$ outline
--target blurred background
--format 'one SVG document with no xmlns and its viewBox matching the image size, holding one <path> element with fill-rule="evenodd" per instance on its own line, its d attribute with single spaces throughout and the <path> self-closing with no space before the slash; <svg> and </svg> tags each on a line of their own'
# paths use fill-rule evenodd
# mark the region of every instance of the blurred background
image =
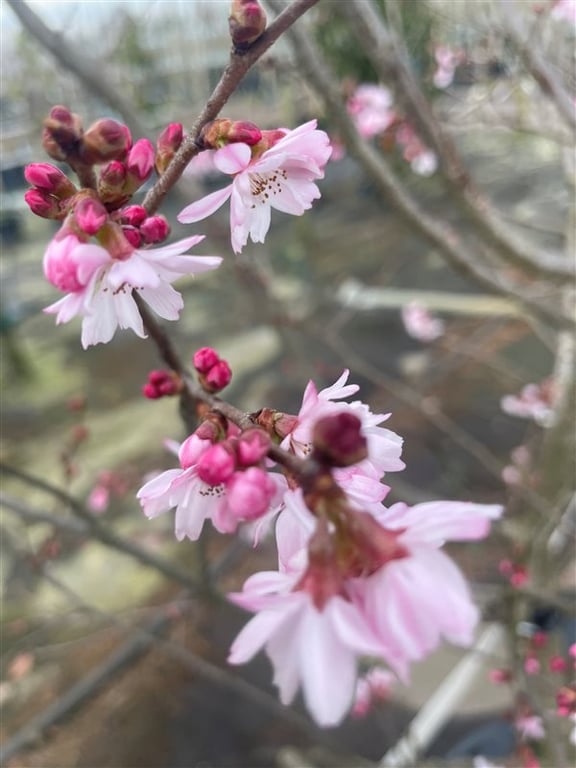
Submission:
<svg viewBox="0 0 576 768">
<path fill-rule="evenodd" d="M 24 166 L 45 159 L 40 146 L 41 122 L 54 104 L 64 104 L 88 123 L 104 115 L 128 123 L 134 136 L 155 138 L 169 121 L 192 125 L 229 59 L 228 2 L 29 2 L 28 7 L 61 48 L 69 48 L 102 76 L 114 98 L 96 92 L 23 25 L 9 2 L 2 5 L 1 157 L 2 333 L 2 585 L 1 731 L 7 765 L 48 767 L 369 765 L 393 747 L 414 715 L 465 653 L 446 647 L 415 668 L 410 688 L 396 687 L 388 700 L 331 732 L 320 732 L 299 708 L 288 710 L 277 704 L 266 659 L 229 671 L 224 664 L 230 643 L 245 617 L 211 592 L 238 589 L 250 573 L 276 565 L 273 541 L 258 547 L 207 532 L 200 543 L 174 541 L 172 514 L 148 522 L 133 496 L 147 475 L 176 464 L 164 441 L 186 437 L 174 400 L 147 401 L 140 392 L 150 370 L 161 366 L 154 345 L 122 331 L 108 344 L 81 350 L 78 322 L 57 327 L 41 310 L 58 297 L 42 275 L 42 255 L 57 223 L 33 217 L 24 202 Z M 218 272 L 178 283 L 186 308 L 169 332 L 186 360 L 201 346 L 214 346 L 235 372 L 226 398 L 249 413 L 265 406 L 296 414 L 308 379 L 328 387 L 346 367 L 374 412 L 393 413 L 386 425 L 404 437 L 405 472 L 385 478 L 392 488 L 387 501 L 446 498 L 508 504 L 508 519 L 487 543 L 453 547 L 451 552 L 470 579 L 490 622 L 495 598 L 509 587 L 502 560 L 530 569 L 544 508 L 554 510 L 552 531 L 574 531 L 574 509 L 570 512 L 571 445 L 563 435 L 561 456 L 542 420 L 514 417 L 501 401 L 534 382 L 540 403 L 553 408 L 546 383 L 558 371 L 559 345 L 574 337 L 565 309 L 568 278 L 532 269 L 502 256 L 471 215 L 455 204 L 443 158 L 419 130 L 401 96 L 393 67 L 386 81 L 350 19 L 335 12 L 334 3 L 322 2 L 297 25 L 321 56 L 346 114 L 361 84 L 378 84 L 389 94 L 391 118 L 365 141 L 382 157 L 402 193 L 445 231 L 458 233 L 461 265 L 404 215 L 393 195 L 385 196 L 343 128 L 330 119 L 331 104 L 286 35 L 251 69 L 222 116 L 251 120 L 262 128 L 293 127 L 316 116 L 339 148 L 319 185 L 323 196 L 306 215 L 298 219 L 274 212 L 267 242 L 232 255 L 227 208 L 191 228 L 175 223 L 183 205 L 223 185 L 223 179 L 197 158 L 163 207 L 175 238 L 198 232 L 207 238 L 195 252 L 225 257 Z M 574 20 L 569 2 L 508 3 L 513 31 L 502 25 L 496 2 L 426 0 L 375 6 L 387 28 L 395 30 L 415 79 L 483 199 L 487 198 L 511 237 L 570 263 L 574 136 L 555 100 L 542 91 L 514 32 L 541 54 L 566 92 L 574 87 Z M 466 765 L 479 753 L 509 765 L 520 765 L 512 722 L 516 691 L 489 682 L 488 671 L 509 664 L 504 641 L 484 663 L 477 681 L 418 763 Z M 552 595 L 572 595 L 571 544 L 562 543 L 553 574 L 542 566 L 536 600 L 525 600 L 515 615 L 524 625 L 523 654 L 538 628 L 550 636 L 544 656 L 567 652 L 574 622 L 555 609 Z M 553 708 L 558 679 L 544 675 L 536 682 L 545 710 Z M 554 483 L 544 475 L 551 462 L 563 467 Z M 489 280 L 474 279 L 475 264 L 483 267 Z"/>
</svg>

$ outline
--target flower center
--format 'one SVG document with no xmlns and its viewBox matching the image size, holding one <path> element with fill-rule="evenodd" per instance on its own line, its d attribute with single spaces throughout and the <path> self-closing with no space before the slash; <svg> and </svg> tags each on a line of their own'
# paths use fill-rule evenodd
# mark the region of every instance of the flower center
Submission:
<svg viewBox="0 0 576 768">
<path fill-rule="evenodd" d="M 261 204 L 265 204 L 269 203 L 272 197 L 282 192 L 283 185 L 287 180 L 287 172 L 281 168 L 267 173 L 249 173 L 251 195 Z M 256 208 L 256 202 L 251 207 Z"/>
</svg>

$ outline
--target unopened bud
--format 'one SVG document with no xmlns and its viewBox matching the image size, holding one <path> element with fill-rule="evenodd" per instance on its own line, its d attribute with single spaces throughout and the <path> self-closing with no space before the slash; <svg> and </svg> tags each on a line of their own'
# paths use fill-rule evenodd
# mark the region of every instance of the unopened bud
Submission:
<svg viewBox="0 0 576 768">
<path fill-rule="evenodd" d="M 84 197 L 76 205 L 74 209 L 74 217 L 78 225 L 82 231 L 89 235 L 95 235 L 102 227 L 108 219 L 108 213 L 100 201 L 90 197 Z"/>
<path fill-rule="evenodd" d="M 57 160 L 66 160 L 71 155 L 76 155 L 82 135 L 82 123 L 79 116 L 71 112 L 68 108 L 59 105 L 52 108 L 49 114 L 45 119 L 43 124 L 42 143 L 43 147 L 49 156 Z"/>
<path fill-rule="evenodd" d="M 232 0 L 231 7 L 231 13 L 229 17 L 229 29 L 233 44 L 236 48 L 246 48 L 258 39 L 262 34 L 266 27 L 266 16 L 264 11 L 257 0 Z"/>
<path fill-rule="evenodd" d="M 273 424 L 275 433 L 282 439 L 291 433 L 296 427 L 298 423 L 298 417 L 294 415 L 276 412 L 274 416 Z"/>
<path fill-rule="evenodd" d="M 149 244 L 158 243 L 164 241 L 168 236 L 170 232 L 170 227 L 165 217 L 161 215 L 155 215 L 145 219 L 140 226 L 140 232 L 144 239 Z"/>
<path fill-rule="evenodd" d="M 226 387 L 230 383 L 232 376 L 232 372 L 228 364 L 225 360 L 221 360 L 210 369 L 208 373 L 200 377 L 202 384 L 206 390 L 212 393 L 217 393 Z"/>
<path fill-rule="evenodd" d="M 142 244 L 142 237 L 139 230 L 134 227 L 127 225 L 122 225 L 122 231 L 124 236 L 128 241 L 134 248 L 139 248 Z"/>
<path fill-rule="evenodd" d="M 253 123 L 246 121 L 235 121 L 223 118 L 217 119 L 209 123 L 202 129 L 199 140 L 203 147 L 207 149 L 218 149 L 231 143 L 244 143 L 250 146 L 256 145 L 262 139 L 262 131 Z"/>
<path fill-rule="evenodd" d="M 86 164 L 98 164 L 113 160 L 120 160 L 124 159 L 133 142 L 130 133 L 126 126 L 111 119 L 100 119 L 91 125 L 84 134 L 80 154 L 81 160 Z"/>
<path fill-rule="evenodd" d="M 129 151 L 126 161 L 126 164 L 129 176 L 140 185 L 144 183 L 150 176 L 154 168 L 154 163 L 155 151 L 151 142 L 148 139 L 144 138 L 138 140 Z"/>
<path fill-rule="evenodd" d="M 58 200 L 53 196 L 38 189 L 29 189 L 24 194 L 24 198 L 27 204 L 33 213 L 40 217 L 48 219 L 60 219 L 64 217 L 65 213 L 61 208 Z"/>
<path fill-rule="evenodd" d="M 203 347 L 196 351 L 193 356 L 192 360 L 194 367 L 198 372 L 203 374 L 208 373 L 209 370 L 221 360 L 217 352 L 212 347 Z"/>
<path fill-rule="evenodd" d="M 97 185 L 98 195 L 104 204 L 116 204 L 118 207 L 129 199 L 123 192 L 127 172 L 124 164 L 118 160 L 114 160 L 109 163 L 101 170 Z"/>
<path fill-rule="evenodd" d="M 211 486 L 217 486 L 222 484 L 232 476 L 236 467 L 235 457 L 233 448 L 226 442 L 221 442 L 213 445 L 206 450 L 198 460 L 197 469 L 200 479 Z"/>
<path fill-rule="evenodd" d="M 168 166 L 181 144 L 183 139 L 183 126 L 179 123 L 171 123 L 161 132 L 157 140 L 156 148 L 157 152 L 155 162 L 157 173 L 162 174 Z"/>
<path fill-rule="evenodd" d="M 270 437 L 262 430 L 254 428 L 245 430 L 240 437 L 236 445 L 236 449 L 239 465 L 243 467 L 246 467 L 258 464 L 265 458 L 271 445 Z"/>
<path fill-rule="evenodd" d="M 124 223 L 134 227 L 139 227 L 148 216 L 146 209 L 140 205 L 130 205 L 122 209 L 119 213 L 122 223 Z"/>
<path fill-rule="evenodd" d="M 72 181 L 59 169 L 48 163 L 32 163 L 25 167 L 24 174 L 27 182 L 32 186 L 42 191 L 61 199 L 67 198 L 76 193 L 76 188 Z"/>
<path fill-rule="evenodd" d="M 338 467 L 347 467 L 362 461 L 368 455 L 366 438 L 360 433 L 362 425 L 360 419 L 351 413 L 344 412 L 321 418 L 314 426 L 312 436 L 315 457 L 331 466 Z"/>
</svg>

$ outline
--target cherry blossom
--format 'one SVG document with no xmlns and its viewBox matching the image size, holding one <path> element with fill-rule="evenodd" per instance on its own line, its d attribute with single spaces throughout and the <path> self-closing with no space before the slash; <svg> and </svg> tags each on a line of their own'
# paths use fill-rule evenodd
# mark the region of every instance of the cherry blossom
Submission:
<svg viewBox="0 0 576 768">
<path fill-rule="evenodd" d="M 550 426 L 553 415 L 552 399 L 553 389 L 551 380 L 547 379 L 539 384 L 530 383 L 524 386 L 518 395 L 508 395 L 502 398 L 501 403 L 502 410 L 509 415 L 534 420 L 539 426 L 546 427 Z"/>
<path fill-rule="evenodd" d="M 68 322 L 79 314 L 82 318 L 82 347 L 110 341 L 119 325 L 121 329 L 130 328 L 140 337 L 146 337 L 143 322 L 132 294 L 134 290 L 161 318 L 176 321 L 183 306 L 182 296 L 170 284 L 184 274 L 194 274 L 216 269 L 222 261 L 221 257 L 182 255 L 190 248 L 203 240 L 204 236 L 193 236 L 160 248 L 141 250 L 128 248 L 122 258 L 114 258 L 103 246 L 83 241 L 70 232 L 62 231 L 49 244 L 44 257 L 44 273 L 48 280 L 67 295 L 43 311 L 55 315 L 57 324 Z"/>
<path fill-rule="evenodd" d="M 312 202 L 320 197 L 320 193 L 314 181 L 324 177 L 324 169 L 332 150 L 326 133 L 316 129 L 317 121 L 313 120 L 291 131 L 283 131 L 280 139 L 260 154 L 246 143 L 232 143 L 214 152 L 213 161 L 216 168 L 222 172 L 234 176 L 232 184 L 208 195 L 183 209 L 177 217 L 181 223 L 193 223 L 204 219 L 222 206 L 227 200 L 231 199 L 231 214 L 230 218 L 232 246 L 235 253 L 240 253 L 250 237 L 253 242 L 263 242 L 270 226 L 271 208 L 294 215 L 301 215 L 312 206 Z"/>
<path fill-rule="evenodd" d="M 516 718 L 515 725 L 519 735 L 524 740 L 542 740 L 545 736 L 544 724 L 540 716 L 532 714 L 526 714 Z"/>
<path fill-rule="evenodd" d="M 424 342 L 430 342 L 442 336 L 445 330 L 444 322 L 431 314 L 428 309 L 417 302 L 412 302 L 402 307 L 401 313 L 402 319 L 406 332 L 414 339 Z"/>
<path fill-rule="evenodd" d="M 352 117 L 360 134 L 365 138 L 370 138 L 384 132 L 395 120 L 396 114 L 392 108 L 393 102 L 393 96 L 389 89 L 381 85 L 366 83 L 358 86 L 347 102 L 347 110 Z"/>
</svg>

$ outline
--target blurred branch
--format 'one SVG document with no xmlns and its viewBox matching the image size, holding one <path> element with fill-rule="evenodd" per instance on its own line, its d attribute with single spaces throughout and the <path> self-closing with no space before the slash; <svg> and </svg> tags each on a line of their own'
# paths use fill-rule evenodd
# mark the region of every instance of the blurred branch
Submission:
<svg viewBox="0 0 576 768">
<path fill-rule="evenodd" d="M 146 127 L 137 114 L 132 105 L 129 104 L 124 94 L 119 94 L 106 76 L 101 63 L 97 63 L 88 57 L 86 49 L 78 50 L 68 42 L 65 36 L 50 29 L 36 13 L 22 0 L 7 0 L 8 4 L 16 15 L 25 29 L 48 51 L 52 54 L 59 64 L 70 71 L 80 79 L 92 92 L 120 114 L 132 132 L 139 136 L 145 136 L 147 131 Z"/>
<path fill-rule="evenodd" d="M 61 489 L 20 469 L 5 464 L 0 461 L 0 471 L 44 492 L 55 498 L 67 507 L 73 515 L 84 523 L 86 527 L 86 533 L 100 542 L 137 560 L 143 564 L 153 568 L 168 578 L 184 586 L 193 592 L 197 593 L 202 590 L 202 586 L 185 572 L 168 561 L 151 553 L 112 531 L 97 519 L 76 499 Z M 16 512 L 20 512 L 25 505 L 19 504 L 19 509 L 13 504 L 6 503 L 6 496 L 1 502 Z M 55 516 L 51 522 L 65 528 L 70 521 L 63 518 L 64 525 L 60 525 Z M 27 510 L 28 518 L 35 510 Z"/>
<path fill-rule="evenodd" d="M 550 96 L 566 121 L 572 128 L 576 130 L 576 107 L 571 96 L 560 81 L 557 75 L 548 64 L 534 45 L 534 41 L 527 38 L 517 24 L 513 14 L 510 10 L 508 0 L 500 0 L 499 5 L 502 18 L 502 25 L 505 32 L 514 43 L 527 69 L 539 85 L 543 92 Z"/>
<path fill-rule="evenodd" d="M 576 272 L 575 264 L 564 256 L 545 252 L 535 249 L 501 220 L 488 201 L 475 186 L 454 142 L 437 118 L 430 102 L 423 92 L 410 66 L 410 56 L 400 35 L 401 29 L 390 31 L 370 0 L 353 0 L 338 5 L 338 9 L 347 19 L 358 40 L 361 41 L 383 81 L 393 78 L 396 82 L 397 95 L 409 114 L 431 144 L 439 158 L 444 180 L 448 185 L 456 202 L 470 217 L 480 233 L 492 247 L 504 252 L 508 261 L 544 278 L 574 276 Z M 399 16 L 398 0 L 387 0 L 387 6 L 394 16 Z"/>
<path fill-rule="evenodd" d="M 149 213 L 156 212 L 168 192 L 178 180 L 191 159 L 198 153 L 199 147 L 197 143 L 202 127 L 216 118 L 247 72 L 292 24 L 319 1 L 317 0 L 295 0 L 270 24 L 262 35 L 246 50 L 232 50 L 229 61 L 218 83 L 169 166 L 145 197 L 143 205 Z"/>
<path fill-rule="evenodd" d="M 32 508 L 21 500 L 4 493 L 0 492 L 0 506 L 16 513 L 24 521 L 31 524 L 48 524 L 58 529 L 81 535 L 86 534 L 89 528 L 79 520 L 49 513 Z"/>
</svg>

